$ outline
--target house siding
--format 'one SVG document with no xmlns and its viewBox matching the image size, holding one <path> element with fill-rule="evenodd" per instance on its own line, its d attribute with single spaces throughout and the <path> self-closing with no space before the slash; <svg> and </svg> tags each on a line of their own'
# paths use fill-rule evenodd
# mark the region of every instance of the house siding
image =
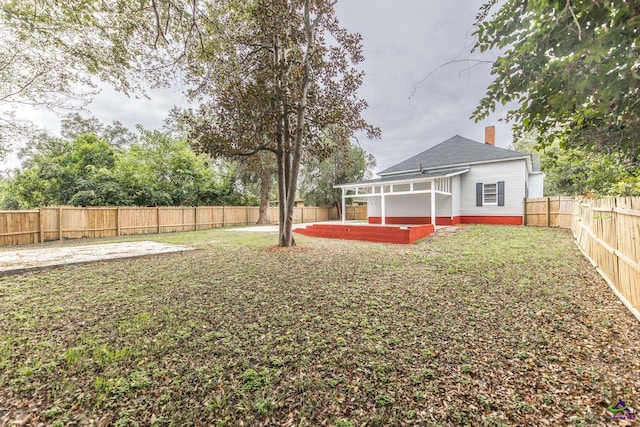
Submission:
<svg viewBox="0 0 640 427">
<path fill-rule="evenodd" d="M 523 216 L 523 199 L 525 199 L 527 172 L 525 160 L 515 160 L 513 161 L 505 161 L 488 164 L 475 165 L 471 166 L 470 171 L 460 177 L 460 216 L 477 217 L 494 216 L 498 217 L 503 216 Z M 476 183 L 496 183 L 504 180 L 504 206 L 490 205 L 476 206 Z"/>
<path fill-rule="evenodd" d="M 528 197 L 531 198 L 544 197 L 544 179 L 545 175 L 542 173 L 532 173 L 534 174 L 529 174 L 528 179 L 528 184 L 529 192 Z"/>
</svg>

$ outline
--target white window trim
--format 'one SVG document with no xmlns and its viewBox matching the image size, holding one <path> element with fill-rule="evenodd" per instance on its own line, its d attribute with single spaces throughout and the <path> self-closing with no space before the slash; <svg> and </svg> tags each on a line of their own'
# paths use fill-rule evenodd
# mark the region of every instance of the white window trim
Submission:
<svg viewBox="0 0 640 427">
<path fill-rule="evenodd" d="M 483 206 L 498 206 L 498 183 L 496 182 L 491 182 L 487 183 L 483 183 L 482 186 L 482 201 Z M 493 202 L 488 202 L 485 197 L 486 197 L 485 188 L 489 185 L 493 185 L 495 189 L 494 198 L 495 196 L 495 201 Z"/>
</svg>

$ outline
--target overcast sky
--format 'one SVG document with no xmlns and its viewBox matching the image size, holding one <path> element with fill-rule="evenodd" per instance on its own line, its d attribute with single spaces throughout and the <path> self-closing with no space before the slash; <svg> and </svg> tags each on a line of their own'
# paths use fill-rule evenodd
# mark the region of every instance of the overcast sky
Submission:
<svg viewBox="0 0 640 427">
<path fill-rule="evenodd" d="M 376 157 L 379 171 L 457 134 L 480 141 L 484 138 L 484 126 L 496 125 L 496 145 L 505 147 L 511 143 L 511 127 L 498 121 L 499 115 L 495 115 L 477 124 L 469 118 L 491 81 L 490 64 L 473 62 L 474 59 L 491 60 L 496 59 L 490 54 L 470 54 L 474 18 L 484 0 L 341 0 L 337 6 L 337 13 L 343 26 L 350 31 L 362 33 L 365 61 L 362 66 L 366 74 L 360 94 L 370 105 L 364 116 L 370 123 L 381 127 L 383 138 L 370 142 L 363 135 L 358 135 L 360 145 Z M 107 88 L 97 96 L 87 109 L 104 124 L 117 120 L 131 128 L 139 124 L 149 129 L 159 129 L 172 106 L 185 104 L 179 88 L 151 94 L 151 100 L 130 99 Z M 49 112 L 22 113 L 22 115 L 55 132 L 59 131 L 59 119 Z M 470 61 L 456 63 L 437 69 L 453 59 Z M 431 72 L 432 76 L 422 81 Z"/>
</svg>

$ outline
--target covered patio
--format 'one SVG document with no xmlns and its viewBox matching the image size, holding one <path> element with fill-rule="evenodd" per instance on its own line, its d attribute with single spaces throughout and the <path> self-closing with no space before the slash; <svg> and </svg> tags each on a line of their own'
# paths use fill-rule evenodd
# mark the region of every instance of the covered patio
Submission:
<svg viewBox="0 0 640 427">
<path fill-rule="evenodd" d="M 309 236 L 390 243 L 410 244 L 433 233 L 436 225 L 450 225 L 454 223 L 455 203 L 458 203 L 459 183 L 459 175 L 466 173 L 469 168 L 425 173 L 421 172 L 397 177 L 388 177 L 355 183 L 337 185 L 342 191 L 342 212 L 345 213 L 347 199 L 366 199 L 368 208 L 368 223 L 348 222 L 344 213 L 340 224 L 316 224 L 295 230 L 295 232 Z"/>
<path fill-rule="evenodd" d="M 460 185 L 458 177 L 470 170 L 466 168 L 460 169 L 415 173 L 410 175 L 392 176 L 355 183 L 338 185 L 334 187 L 342 189 L 342 213 L 346 208 L 346 200 L 350 198 L 363 198 L 367 200 L 369 222 L 383 225 L 390 224 L 435 224 L 449 225 L 453 222 Z M 346 219 L 343 214 L 341 222 L 346 223 Z"/>
</svg>

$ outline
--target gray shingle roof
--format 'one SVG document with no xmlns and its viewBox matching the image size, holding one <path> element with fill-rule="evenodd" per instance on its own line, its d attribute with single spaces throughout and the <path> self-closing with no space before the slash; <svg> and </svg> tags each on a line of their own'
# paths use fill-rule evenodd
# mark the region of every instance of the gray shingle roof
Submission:
<svg viewBox="0 0 640 427">
<path fill-rule="evenodd" d="M 530 155 L 478 142 L 458 135 L 456 135 L 447 140 L 378 173 L 381 176 L 411 171 L 419 171 L 421 167 L 425 170 L 437 168 L 444 168 L 454 166 L 464 165 L 495 160 L 502 160 L 512 158 L 520 158 L 529 156 Z"/>
</svg>

